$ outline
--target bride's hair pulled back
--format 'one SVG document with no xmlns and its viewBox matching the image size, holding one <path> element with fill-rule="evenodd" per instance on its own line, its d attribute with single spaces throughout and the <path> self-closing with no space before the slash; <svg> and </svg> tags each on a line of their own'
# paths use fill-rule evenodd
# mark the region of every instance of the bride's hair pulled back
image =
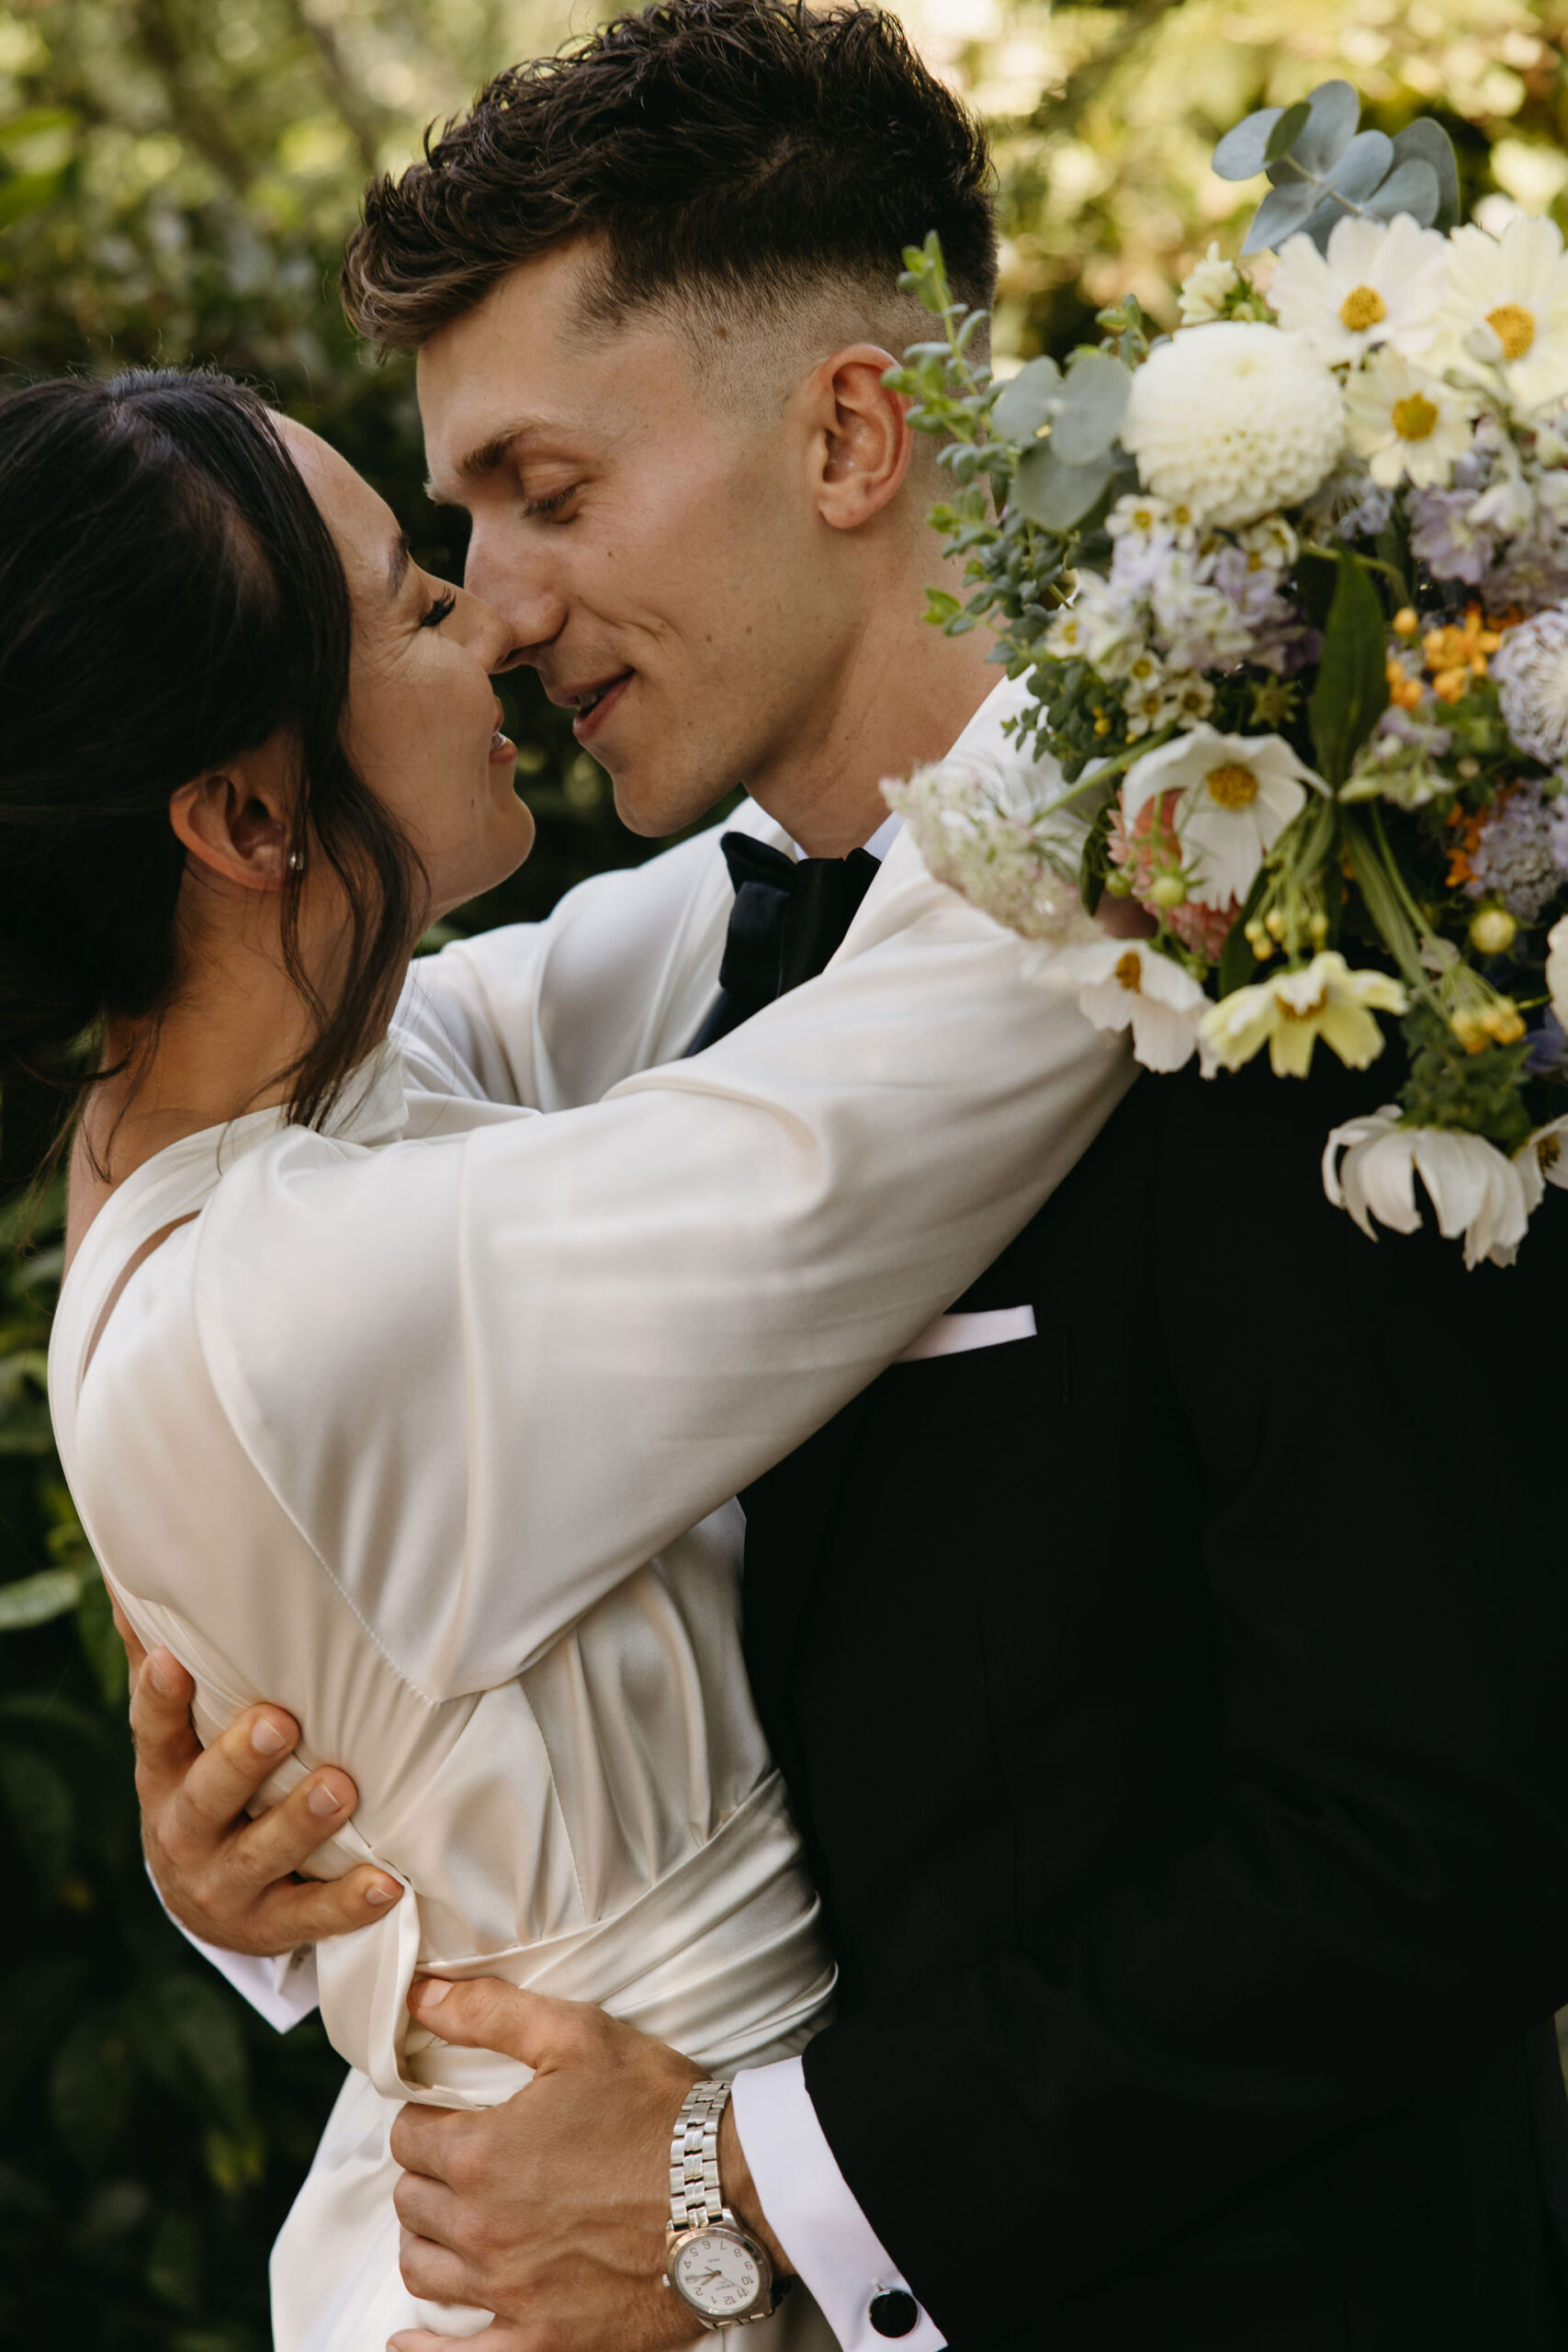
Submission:
<svg viewBox="0 0 1568 2352">
<path fill-rule="evenodd" d="M 145 370 L 100 383 L 72 379 L 38 383 L 0 401 L 0 1091 L 17 1076 L 60 1088 L 73 1106 L 95 1066 L 106 1023 L 157 1016 L 178 981 L 177 907 L 186 854 L 170 823 L 169 798 L 181 786 L 284 732 L 297 752 L 296 842 L 338 870 L 351 910 L 347 978 L 331 1005 L 313 991 L 298 960 L 299 871 L 285 885 L 282 942 L 292 977 L 316 1015 L 314 1043 L 289 1076 L 292 1116 L 308 1124 L 321 1118 L 378 1031 L 418 922 L 416 860 L 353 766 L 342 744 L 353 627 L 348 588 L 332 536 L 259 397 L 212 373 Z"/>
</svg>

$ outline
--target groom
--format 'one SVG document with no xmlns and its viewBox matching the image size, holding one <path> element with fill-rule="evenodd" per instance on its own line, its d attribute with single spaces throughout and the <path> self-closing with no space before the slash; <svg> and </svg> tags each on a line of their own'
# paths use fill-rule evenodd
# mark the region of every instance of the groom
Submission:
<svg viewBox="0 0 1568 2352">
<path fill-rule="evenodd" d="M 1471 1274 L 1433 1236 L 1371 1246 L 1324 1203 L 1314 1164 L 1326 1125 L 1387 1092 L 1331 1072 L 1308 1082 L 1142 1080 L 1055 1198 L 931 1337 L 747 1496 L 746 1642 L 756 1699 L 807 1840 L 840 1965 L 840 2015 L 797 2060 L 740 2075 L 718 2142 L 723 2196 L 775 2261 L 807 2282 L 843 2346 L 1335 2352 L 1544 2352 L 1567 2341 L 1568 2122 L 1549 2020 L 1568 1995 L 1568 1604 L 1550 1430 L 1518 1426 L 1511 1399 L 1562 1397 L 1550 1311 L 1568 1271 L 1563 1219 L 1543 1212 L 1518 1272 Z M 416 350 L 434 492 L 472 514 L 468 584 L 497 605 L 643 832 L 688 826 L 740 777 L 752 796 L 723 852 L 713 833 L 574 894 L 528 944 L 504 933 L 456 951 L 474 987 L 530 997 L 533 1061 L 495 1084 L 555 1108 L 688 1043 L 644 1005 L 697 1005 L 711 1035 L 821 965 L 888 834 L 877 781 L 954 743 L 993 750 L 1017 690 L 995 689 L 978 642 L 920 630 L 933 473 L 880 373 L 922 324 L 893 290 L 901 247 L 936 227 L 964 299 L 989 300 L 994 241 L 980 137 L 885 18 L 729 0 L 671 0 L 558 60 L 503 77 L 400 184 L 374 188 L 346 269 L 351 311 L 377 344 Z M 516 2100 L 481 2116 L 409 2109 L 398 2123 L 405 2277 L 418 2294 L 494 2310 L 493 2352 L 642 2352 L 691 2340 L 694 2323 L 661 2284 L 671 2126 L 695 2068 L 598 2014 L 483 1984 L 412 1996 L 443 2039 L 509 2050 L 540 2070 Z M 176 1679 L 136 1696 L 150 1856 L 173 1909 L 214 1941 L 267 1951 L 367 1918 L 366 1882 L 311 1891 L 275 1883 L 316 1842 L 307 1796 L 241 1826 L 243 1798 L 276 1764 L 245 1747 L 263 1709 L 191 1763 Z"/>
</svg>

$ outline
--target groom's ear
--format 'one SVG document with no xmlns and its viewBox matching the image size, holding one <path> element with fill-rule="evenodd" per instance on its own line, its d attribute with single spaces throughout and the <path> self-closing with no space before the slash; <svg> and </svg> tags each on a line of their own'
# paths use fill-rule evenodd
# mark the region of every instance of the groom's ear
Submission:
<svg viewBox="0 0 1568 2352">
<path fill-rule="evenodd" d="M 279 892 L 285 885 L 292 831 L 291 757 L 288 745 L 279 737 L 179 787 L 170 797 L 170 824 L 193 863 L 230 884 L 253 892 Z"/>
<path fill-rule="evenodd" d="M 822 363 L 808 380 L 807 391 L 812 405 L 818 511 L 831 528 L 857 529 L 887 506 L 902 484 L 910 461 L 913 437 L 907 420 L 908 401 L 881 380 L 895 361 L 887 351 L 869 344 L 848 346 Z"/>
</svg>

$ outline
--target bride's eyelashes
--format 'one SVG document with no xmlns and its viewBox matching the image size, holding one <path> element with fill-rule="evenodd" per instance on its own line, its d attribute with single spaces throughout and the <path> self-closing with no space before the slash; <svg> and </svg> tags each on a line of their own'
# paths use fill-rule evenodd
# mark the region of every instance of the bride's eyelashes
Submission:
<svg viewBox="0 0 1568 2352">
<path fill-rule="evenodd" d="M 457 593 L 449 589 L 436 596 L 422 616 L 418 625 L 421 628 L 433 628 L 440 626 L 457 607 Z"/>
</svg>

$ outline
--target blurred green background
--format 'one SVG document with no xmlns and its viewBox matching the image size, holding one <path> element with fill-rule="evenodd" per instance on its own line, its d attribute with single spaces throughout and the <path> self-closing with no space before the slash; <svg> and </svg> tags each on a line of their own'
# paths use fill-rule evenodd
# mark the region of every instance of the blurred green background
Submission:
<svg viewBox="0 0 1568 2352">
<path fill-rule="evenodd" d="M 47 1105 L 10 1099 L 0 1136 L 0 1874 L 7 1928 L 0 1982 L 0 2342 L 203 2352 L 259 2352 L 266 2341 L 265 2259 L 342 2071 L 313 2024 L 282 2039 L 254 2019 L 166 1926 L 141 1875 L 123 1715 L 123 1669 L 96 1575 L 60 1479 L 44 1405 L 45 1348 L 58 1265 L 56 1205 L 24 1198 L 47 1127 Z M 457 110 L 491 71 L 592 28 L 597 14 L 525 0 L 18 0 L 0 8 L 0 390 L 39 374 L 201 359 L 246 376 L 335 442 L 391 501 L 432 570 L 460 575 L 460 523 L 426 506 L 410 368 L 367 366 L 344 327 L 333 291 L 338 252 L 367 174 L 410 159 L 428 121 Z M 1255 104 L 1289 102 L 1334 73 L 1352 78 L 1382 129 L 1433 111 L 1447 124 L 1487 226 L 1516 206 L 1568 216 L 1562 0 L 1131 0 L 1123 6 L 1047 6 L 1039 0 L 912 0 L 904 17 L 926 55 L 992 122 L 1005 237 L 997 340 L 1005 365 L 1072 348 L 1098 308 L 1131 290 L 1162 323 L 1175 323 L 1174 286 L 1213 237 L 1233 251 L 1255 193 L 1216 181 L 1206 166 L 1215 137 Z M 616 823 L 605 780 L 525 678 L 512 695 L 524 786 L 539 820 L 539 850 L 516 881 L 460 918 L 465 928 L 544 912 L 574 879 L 648 853 Z"/>
</svg>

